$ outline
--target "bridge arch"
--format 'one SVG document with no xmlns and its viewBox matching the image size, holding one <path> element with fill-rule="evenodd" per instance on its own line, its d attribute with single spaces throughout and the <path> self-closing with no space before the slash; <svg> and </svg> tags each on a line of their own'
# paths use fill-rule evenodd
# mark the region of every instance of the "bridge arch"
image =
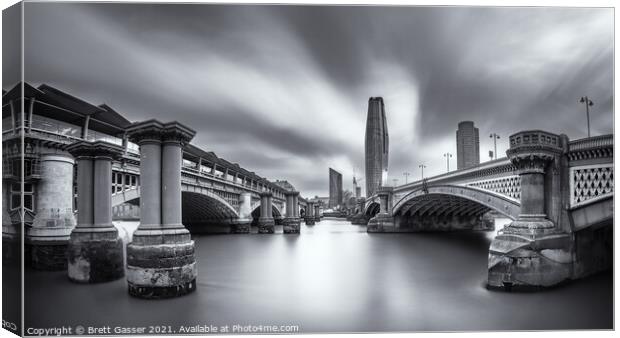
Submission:
<svg viewBox="0 0 620 338">
<path fill-rule="evenodd" d="M 252 218 L 257 219 L 260 215 L 260 202 L 259 202 L 252 204 Z M 280 209 L 276 204 L 272 204 L 272 217 L 277 218 L 282 217 L 284 216 Z"/>
<path fill-rule="evenodd" d="M 370 201 L 372 202 L 368 203 L 364 211 L 364 213 L 367 219 L 369 219 L 373 217 L 380 212 L 380 205 L 379 203 L 375 201 Z"/>
<path fill-rule="evenodd" d="M 395 202 L 392 212 L 394 216 L 401 215 L 412 215 L 416 214 L 427 215 L 435 214 L 444 215 L 480 215 L 489 211 L 493 210 L 498 212 L 513 220 L 517 219 L 521 208 L 520 201 L 495 192 L 474 187 L 455 185 L 435 185 L 413 190 Z"/>
<path fill-rule="evenodd" d="M 221 223 L 232 221 L 239 218 L 239 213 L 233 206 L 224 199 L 212 191 L 205 189 L 197 189 L 194 187 L 182 185 L 182 215 L 183 223 L 187 225 L 193 223 Z M 140 193 L 139 187 L 135 188 L 116 193 L 112 195 L 112 207 L 127 203 L 135 204 L 139 205 Z"/>
</svg>

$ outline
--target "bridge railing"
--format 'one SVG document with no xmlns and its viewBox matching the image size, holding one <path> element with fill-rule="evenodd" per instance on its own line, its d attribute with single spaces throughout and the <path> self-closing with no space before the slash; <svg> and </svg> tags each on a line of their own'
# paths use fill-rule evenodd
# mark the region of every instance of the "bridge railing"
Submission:
<svg viewBox="0 0 620 338">
<path fill-rule="evenodd" d="M 395 187 L 393 192 L 397 193 L 401 191 L 408 191 L 422 186 L 424 182 L 433 184 L 444 183 L 447 181 L 456 183 L 463 182 L 475 182 L 487 177 L 508 176 L 513 174 L 516 168 L 512 164 L 508 158 L 502 158 L 486 162 L 474 167 L 453 171 L 435 176 L 426 178 L 425 180 L 419 180 L 403 185 Z"/>
<path fill-rule="evenodd" d="M 239 190 L 249 191 L 254 193 L 258 195 L 261 191 L 243 183 L 235 182 L 218 177 L 212 174 L 201 172 L 194 168 L 190 167 L 183 167 L 181 172 L 187 176 L 192 176 L 195 178 L 192 180 L 185 179 L 184 182 L 190 184 L 195 184 L 202 187 L 207 188 L 213 188 L 213 186 L 208 184 L 202 183 L 199 179 L 206 179 L 214 181 L 228 186 L 232 186 L 241 189 Z M 273 196 L 279 199 L 284 198 L 278 195 Z"/>
<path fill-rule="evenodd" d="M 598 148 L 613 147 L 614 143 L 614 137 L 612 133 L 608 135 L 603 135 L 586 138 L 575 140 L 569 142 L 569 152 Z"/>
</svg>

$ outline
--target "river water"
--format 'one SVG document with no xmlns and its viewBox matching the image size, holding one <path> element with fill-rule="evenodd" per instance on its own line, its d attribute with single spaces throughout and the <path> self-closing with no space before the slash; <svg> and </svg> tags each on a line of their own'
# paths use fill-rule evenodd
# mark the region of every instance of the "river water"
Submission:
<svg viewBox="0 0 620 338">
<path fill-rule="evenodd" d="M 297 325 L 300 332 L 456 331 L 472 330 L 609 329 L 613 326 L 613 285 L 611 273 L 601 274 L 556 288 L 537 293 L 510 293 L 490 291 L 485 288 L 488 247 L 493 236 L 491 232 L 391 234 L 367 234 L 365 228 L 334 219 L 321 221 L 314 226 L 301 225 L 301 235 L 228 235 L 194 236 L 199 267 L 198 286 L 195 293 L 179 298 L 163 300 L 142 300 L 128 296 L 125 279 L 97 285 L 81 285 L 70 283 L 62 272 L 26 271 L 26 328 L 42 328 L 62 325 L 103 326 L 134 326 L 169 325 L 178 333 L 181 325 Z M 137 222 L 122 222 L 117 224 L 127 241 Z"/>
</svg>

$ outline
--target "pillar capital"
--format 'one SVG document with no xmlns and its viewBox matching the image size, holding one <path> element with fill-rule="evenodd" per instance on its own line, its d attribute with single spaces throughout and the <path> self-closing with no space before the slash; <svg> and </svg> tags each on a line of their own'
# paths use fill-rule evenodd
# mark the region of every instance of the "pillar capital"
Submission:
<svg viewBox="0 0 620 338">
<path fill-rule="evenodd" d="M 271 192 L 267 191 L 261 191 L 259 194 L 260 197 L 271 197 L 274 195 Z"/>
<path fill-rule="evenodd" d="M 285 196 L 299 196 L 300 192 L 298 191 L 288 191 L 288 190 L 284 192 Z"/>
<path fill-rule="evenodd" d="M 556 155 L 561 154 L 563 150 L 562 142 L 560 136 L 548 132 L 537 130 L 532 130 L 528 131 L 522 131 L 514 134 L 509 137 L 510 143 L 510 148 L 505 152 L 511 161 L 517 168 L 520 174 L 535 173 L 539 173 L 544 174 L 547 166 L 554 159 Z"/>
<path fill-rule="evenodd" d="M 91 158 L 100 157 L 98 158 L 105 157 L 112 159 L 117 159 L 123 154 L 124 150 L 122 146 L 115 144 L 99 140 L 94 142 L 84 141 L 80 141 L 72 144 L 67 147 L 67 151 L 76 158 L 82 158 L 89 157 Z"/>
<path fill-rule="evenodd" d="M 191 141 L 196 132 L 190 128 L 183 125 L 175 121 L 167 123 L 163 123 L 154 119 L 149 120 L 132 124 L 126 131 L 130 141 L 134 142 L 140 145 L 145 143 L 154 142 L 158 143 L 165 142 L 179 143 L 183 146 Z"/>
<path fill-rule="evenodd" d="M 377 188 L 376 193 L 378 195 L 389 195 L 393 193 L 393 187 L 384 186 L 380 186 L 382 187 Z"/>
</svg>

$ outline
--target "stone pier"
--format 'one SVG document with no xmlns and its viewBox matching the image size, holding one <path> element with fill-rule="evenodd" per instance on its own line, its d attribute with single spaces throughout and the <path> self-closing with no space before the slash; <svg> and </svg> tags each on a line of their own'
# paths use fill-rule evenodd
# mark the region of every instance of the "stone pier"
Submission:
<svg viewBox="0 0 620 338">
<path fill-rule="evenodd" d="M 367 232 L 389 232 L 393 231 L 394 227 L 394 219 L 392 214 L 393 204 L 393 187 L 379 187 L 377 190 L 377 194 L 379 197 L 380 210 L 379 213 L 369 220 L 367 227 Z"/>
<path fill-rule="evenodd" d="M 306 208 L 306 212 L 304 216 L 304 220 L 306 225 L 315 225 L 315 219 L 314 212 L 315 208 L 314 206 L 314 202 L 312 202 L 308 201 L 307 204 Z"/>
<path fill-rule="evenodd" d="M 571 277 L 573 257 L 571 236 L 560 228 L 565 211 L 563 211 L 560 191 L 563 185 L 568 186 L 567 175 L 561 175 L 567 169 L 563 168 L 561 159 L 567 148 L 568 138 L 564 135 L 560 136 L 541 131 L 523 131 L 510 136 L 510 147 L 506 154 L 517 168 L 521 183 L 521 211 L 517 219 L 504 228 L 493 241 L 489 249 L 488 276 L 488 286 L 494 288 L 533 287 L 543 287 L 557 284 Z M 554 214 L 556 223 L 548 216 Z"/>
<path fill-rule="evenodd" d="M 252 216 L 251 215 L 252 211 L 251 204 L 251 193 L 247 192 L 241 192 L 239 199 L 239 218 L 233 222 L 231 228 L 231 232 L 237 234 L 243 234 L 250 233 L 250 228 L 252 220 Z"/>
<path fill-rule="evenodd" d="M 318 203 L 314 205 L 314 212 L 315 222 L 320 222 L 320 206 Z"/>
<path fill-rule="evenodd" d="M 124 260 L 122 239 L 118 235 L 118 231 L 112 223 L 112 213 L 110 187 L 112 186 L 112 161 L 120 156 L 124 150 L 121 146 L 100 141 L 93 143 L 82 141 L 70 145 L 68 150 L 77 160 L 78 217 L 77 225 L 71 233 L 67 252 L 68 260 L 68 276 L 71 281 L 82 283 L 92 283 L 112 281 L 124 276 Z"/>
<path fill-rule="evenodd" d="M 300 234 L 300 221 L 298 201 L 299 195 L 299 191 L 290 191 L 286 193 L 286 216 L 284 220 L 284 225 L 283 230 L 285 234 Z"/>
<path fill-rule="evenodd" d="M 41 172 L 41 179 L 37 185 L 36 214 L 31 227 L 26 230 L 25 237 L 25 242 L 30 250 L 30 261 L 33 268 L 41 270 L 64 270 L 67 266 L 67 248 L 71 232 L 75 226 L 75 221 L 73 213 L 73 170 L 74 160 L 70 155 L 63 152 L 41 154 L 40 158 Z"/>
<path fill-rule="evenodd" d="M 261 200 L 260 203 L 260 216 L 258 220 L 258 233 L 267 233 L 271 234 L 275 232 L 275 222 L 273 217 L 272 196 L 272 192 L 261 192 L 260 195 Z"/>
<path fill-rule="evenodd" d="M 197 271 L 194 244 L 189 232 L 182 223 L 181 204 L 181 180 L 182 148 L 195 136 L 195 131 L 176 122 L 162 123 L 156 120 L 150 120 L 130 126 L 127 131 L 130 140 L 140 146 L 140 180 L 141 186 L 140 211 L 140 224 L 134 233 L 132 242 L 127 245 L 127 277 L 129 294 L 141 298 L 165 298 L 183 295 L 195 291 Z"/>
<path fill-rule="evenodd" d="M 363 198 L 358 198 L 356 202 L 357 202 L 357 208 L 358 212 L 350 217 L 350 220 L 352 224 L 359 225 L 367 225 L 368 221 L 364 212 L 365 212 L 365 199 Z"/>
</svg>

